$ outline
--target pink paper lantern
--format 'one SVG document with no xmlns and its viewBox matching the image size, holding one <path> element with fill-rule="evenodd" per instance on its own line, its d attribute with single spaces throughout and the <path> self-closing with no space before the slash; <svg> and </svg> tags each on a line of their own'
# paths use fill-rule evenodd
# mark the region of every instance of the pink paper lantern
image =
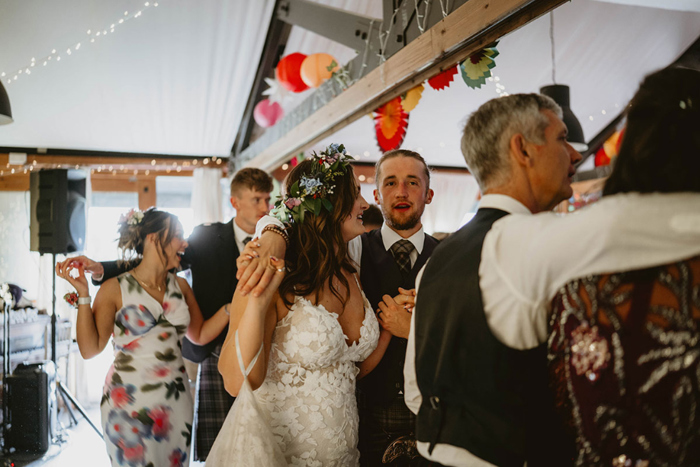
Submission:
<svg viewBox="0 0 700 467">
<path fill-rule="evenodd" d="M 280 104 L 276 102 L 272 102 L 268 99 L 264 99 L 255 106 L 253 114 L 254 119 L 258 125 L 264 128 L 268 128 L 274 125 L 283 117 L 284 111 Z"/>
</svg>

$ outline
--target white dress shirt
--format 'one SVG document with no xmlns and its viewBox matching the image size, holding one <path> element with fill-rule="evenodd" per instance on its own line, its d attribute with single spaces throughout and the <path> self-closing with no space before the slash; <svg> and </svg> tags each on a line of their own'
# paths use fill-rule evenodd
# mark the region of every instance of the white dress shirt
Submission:
<svg viewBox="0 0 700 467">
<path fill-rule="evenodd" d="M 419 230 L 407 239 L 414 245 L 415 249 L 409 254 L 412 268 L 418 257 L 423 251 L 425 236 L 422 225 Z M 360 271 L 362 254 L 362 243 L 361 236 L 357 236 L 348 242 L 348 256 L 355 264 Z M 381 229 L 382 238 L 384 247 L 388 251 L 395 242 L 403 238 L 395 231 L 383 223 Z M 262 230 L 268 225 L 274 224 L 284 229 L 284 224 L 276 218 L 270 215 L 261 217 L 256 226 L 255 238 L 259 238 L 262 234 Z"/>
<path fill-rule="evenodd" d="M 628 271 L 661 265 L 700 255 L 700 193 L 644 194 L 631 193 L 606 197 L 593 205 L 563 216 L 552 213 L 544 213 L 533 216 L 519 210 L 517 201 L 498 195 L 484 195 L 480 206 L 500 209 L 513 213 L 496 222 L 485 237 L 479 271 L 479 281 L 486 319 L 491 331 L 503 344 L 516 349 L 529 349 L 547 340 L 547 319 L 551 300 L 560 288 L 571 280 L 589 275 Z M 464 449 L 444 444 L 437 444 L 431 456 L 427 453 L 428 444 L 418 442 L 418 451 L 427 458 L 451 466 L 491 466 Z M 406 405 L 416 414 L 422 401 L 415 374 L 415 339 L 412 322 L 404 368 Z M 418 292 L 423 270 L 416 279 Z M 415 309 L 411 320 L 419 311 Z"/>
<path fill-rule="evenodd" d="M 254 237 L 256 233 L 249 233 L 245 231 L 239 226 L 237 224 L 235 218 L 234 218 L 232 223 L 233 225 L 234 236 L 235 240 L 239 253 L 242 252 L 245 246 L 244 240 L 248 237 Z"/>
</svg>

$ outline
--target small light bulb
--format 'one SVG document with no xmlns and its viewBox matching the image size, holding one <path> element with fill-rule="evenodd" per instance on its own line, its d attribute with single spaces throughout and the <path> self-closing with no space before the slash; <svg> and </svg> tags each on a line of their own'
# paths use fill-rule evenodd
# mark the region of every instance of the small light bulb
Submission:
<svg viewBox="0 0 700 467">
<path fill-rule="evenodd" d="M 156 161 L 154 158 L 151 162 L 151 165 L 154 166 L 156 165 Z"/>
<path fill-rule="evenodd" d="M 128 11 L 125 11 L 124 14 L 124 16 L 127 16 L 128 15 Z"/>
<path fill-rule="evenodd" d="M 604 115 L 606 115 L 606 110 L 602 110 L 601 113 Z"/>
<path fill-rule="evenodd" d="M 5 77 L 6 75 L 5 71 L 4 73 L 3 71 L 0 75 L 0 77 Z"/>
<path fill-rule="evenodd" d="M 101 34 L 101 33 L 99 30 L 96 34 L 96 36 L 100 36 Z"/>
<path fill-rule="evenodd" d="M 60 61 L 61 59 L 61 57 L 59 56 L 57 56 L 57 61 Z"/>
<path fill-rule="evenodd" d="M 288 170 L 289 166 L 289 165 L 285 163 L 285 164 L 282 165 L 282 170 L 284 171 Z"/>
<path fill-rule="evenodd" d="M 360 182 L 364 182 L 366 179 L 365 175 L 362 174 L 358 176 L 358 178 Z"/>
<path fill-rule="evenodd" d="M 496 76 L 495 75 L 494 79 L 496 82 L 500 81 L 500 77 Z"/>
<path fill-rule="evenodd" d="M 87 30 L 87 34 L 90 35 L 91 34 L 91 30 L 89 30 L 91 29 Z"/>
<path fill-rule="evenodd" d="M 119 20 L 119 24 L 121 24 L 125 21 L 122 19 L 121 19 Z"/>
<path fill-rule="evenodd" d="M 370 152 L 368 151 L 364 151 L 363 155 L 366 157 L 369 157 L 370 156 Z"/>
<path fill-rule="evenodd" d="M 35 59 L 33 56 L 31 60 L 33 63 L 35 60 Z"/>
<path fill-rule="evenodd" d="M 181 172 L 182 168 L 178 166 L 176 170 L 177 172 Z"/>
<path fill-rule="evenodd" d="M 52 54 L 55 54 L 56 53 L 56 49 L 53 49 L 52 52 Z"/>
<path fill-rule="evenodd" d="M 72 52 L 70 48 L 67 49 L 67 54 L 70 55 L 72 54 Z"/>
<path fill-rule="evenodd" d="M 206 158 L 203 160 L 203 164 L 206 165 L 210 164 L 209 163 L 209 159 L 207 158 Z"/>
<path fill-rule="evenodd" d="M 79 50 L 81 46 L 81 43 L 77 43 L 75 47 L 76 50 Z"/>
<path fill-rule="evenodd" d="M 144 5 L 148 7 L 149 6 L 149 2 L 145 2 L 145 4 Z"/>
<path fill-rule="evenodd" d="M 146 170 L 145 173 L 145 175 L 149 175 L 150 174 L 150 170 Z"/>
<path fill-rule="evenodd" d="M 592 121 L 594 120 L 594 117 L 593 116 L 589 116 L 589 120 Z"/>
</svg>

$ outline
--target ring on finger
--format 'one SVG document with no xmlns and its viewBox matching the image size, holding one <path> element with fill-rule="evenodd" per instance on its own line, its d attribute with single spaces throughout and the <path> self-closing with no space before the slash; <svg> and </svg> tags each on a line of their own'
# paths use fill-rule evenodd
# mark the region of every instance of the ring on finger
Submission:
<svg viewBox="0 0 700 467">
<path fill-rule="evenodd" d="M 277 272 L 284 272 L 286 271 L 286 267 L 282 267 L 280 268 L 276 268 Z"/>
</svg>

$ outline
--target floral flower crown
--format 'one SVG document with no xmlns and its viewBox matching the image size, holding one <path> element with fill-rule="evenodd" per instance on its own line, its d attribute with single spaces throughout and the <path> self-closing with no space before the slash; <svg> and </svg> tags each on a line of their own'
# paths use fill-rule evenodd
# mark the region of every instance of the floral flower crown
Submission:
<svg viewBox="0 0 700 467">
<path fill-rule="evenodd" d="M 276 201 L 272 214 L 286 224 L 293 222 L 299 223 L 303 222 L 305 212 L 311 212 L 317 217 L 323 208 L 331 213 L 333 205 L 326 197 L 333 192 L 335 185 L 335 178 L 346 173 L 350 161 L 354 159 L 346 154 L 346 150 L 342 144 L 332 144 L 319 154 L 313 153 L 311 157 L 313 161 L 311 172 L 303 176 L 291 186 L 287 194 Z"/>
<path fill-rule="evenodd" d="M 134 225 L 138 225 L 142 221 L 144 217 L 144 213 L 137 209 L 132 209 L 126 213 L 121 215 L 118 222 L 120 224 Z"/>
</svg>

